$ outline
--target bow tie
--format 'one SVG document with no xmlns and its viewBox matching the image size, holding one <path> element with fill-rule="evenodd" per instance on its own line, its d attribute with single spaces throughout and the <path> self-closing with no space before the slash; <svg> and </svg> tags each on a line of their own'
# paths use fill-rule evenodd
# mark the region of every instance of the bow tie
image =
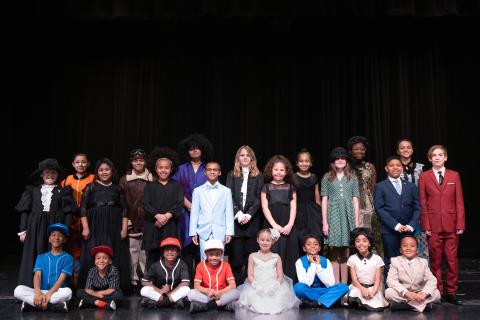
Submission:
<svg viewBox="0 0 480 320">
<path fill-rule="evenodd" d="M 208 189 L 217 189 L 218 188 L 218 184 L 214 184 L 214 185 L 207 184 L 206 187 Z"/>
</svg>

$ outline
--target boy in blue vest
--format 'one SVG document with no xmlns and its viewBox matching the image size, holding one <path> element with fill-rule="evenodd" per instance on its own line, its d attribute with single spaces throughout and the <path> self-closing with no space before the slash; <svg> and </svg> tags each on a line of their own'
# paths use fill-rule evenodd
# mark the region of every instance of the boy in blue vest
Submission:
<svg viewBox="0 0 480 320">
<path fill-rule="evenodd" d="M 335 280 L 332 265 L 328 259 L 319 255 L 321 249 L 320 240 L 316 235 L 306 235 L 303 239 L 303 249 L 306 254 L 298 259 L 295 264 L 298 279 L 298 283 L 294 285 L 295 294 L 303 301 L 301 307 L 321 307 L 330 308 L 335 302 L 340 300 L 343 296 L 349 292 L 349 287 L 345 284 L 335 284 Z"/>
<path fill-rule="evenodd" d="M 67 287 L 67 279 L 72 275 L 73 267 L 73 257 L 67 253 L 63 251 L 63 246 L 69 233 L 66 225 L 59 223 L 49 225 L 47 229 L 48 238 L 51 248 L 49 252 L 42 254 L 37 257 L 34 269 L 33 283 L 34 289 L 20 284 L 15 288 L 14 295 L 16 298 L 22 301 L 21 311 L 47 310 L 58 312 L 68 312 L 67 303 L 72 298 L 72 293 L 71 289 Z"/>
</svg>

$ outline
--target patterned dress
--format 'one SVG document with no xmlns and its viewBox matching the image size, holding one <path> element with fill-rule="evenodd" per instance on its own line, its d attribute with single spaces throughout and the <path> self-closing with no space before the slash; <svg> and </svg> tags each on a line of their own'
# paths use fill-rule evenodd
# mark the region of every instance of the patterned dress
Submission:
<svg viewBox="0 0 480 320">
<path fill-rule="evenodd" d="M 371 229 L 374 236 L 375 247 L 374 252 L 383 257 L 383 243 L 381 239 L 380 224 L 379 220 L 375 212 L 373 196 L 373 191 L 370 186 L 376 181 L 372 181 L 375 177 L 375 169 L 372 163 L 362 161 L 354 166 L 355 170 L 354 171 L 358 179 L 360 196 L 359 200 L 360 206 L 360 223 L 359 227 L 363 227 Z"/>
<path fill-rule="evenodd" d="M 349 247 L 349 237 L 350 233 L 355 227 L 355 217 L 353 203 L 353 197 L 359 197 L 359 186 L 357 178 L 354 176 L 349 180 L 345 176 L 340 179 L 336 178 L 329 182 L 326 174 L 322 179 L 321 184 L 321 196 L 328 196 L 327 219 L 329 230 L 329 236 L 325 238 L 325 244 L 334 247 Z"/>
<path fill-rule="evenodd" d="M 423 170 L 424 164 L 411 162 L 408 164 L 403 166 L 403 172 L 401 176 L 401 180 L 412 182 L 418 187 L 418 183 L 419 177 Z M 429 254 L 428 250 L 427 237 L 425 233 L 421 232 L 420 223 L 415 230 L 415 234 L 418 240 L 418 256 L 425 259 L 429 260 Z"/>
</svg>

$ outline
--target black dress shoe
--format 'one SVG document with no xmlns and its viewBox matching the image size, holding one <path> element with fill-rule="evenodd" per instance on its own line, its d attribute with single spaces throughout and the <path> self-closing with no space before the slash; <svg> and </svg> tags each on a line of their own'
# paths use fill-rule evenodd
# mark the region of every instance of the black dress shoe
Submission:
<svg viewBox="0 0 480 320">
<path fill-rule="evenodd" d="M 463 302 L 457 298 L 456 294 L 447 294 L 446 299 L 446 301 L 452 304 L 459 305 L 463 305 Z"/>
<path fill-rule="evenodd" d="M 425 307 L 423 311 L 424 312 L 432 312 L 433 308 L 433 303 L 428 303 Z"/>
</svg>

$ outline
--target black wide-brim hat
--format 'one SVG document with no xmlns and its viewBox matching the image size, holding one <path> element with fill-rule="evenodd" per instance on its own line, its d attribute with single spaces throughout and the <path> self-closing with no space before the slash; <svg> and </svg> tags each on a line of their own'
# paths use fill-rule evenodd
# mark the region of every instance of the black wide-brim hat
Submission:
<svg viewBox="0 0 480 320">
<path fill-rule="evenodd" d="M 56 159 L 51 158 L 47 158 L 39 162 L 38 169 L 34 171 L 31 175 L 31 178 L 34 179 L 39 177 L 41 173 L 45 170 L 56 170 L 59 176 L 59 180 L 63 171 L 62 167 L 61 167 Z"/>
<path fill-rule="evenodd" d="M 330 161 L 332 162 L 340 158 L 344 158 L 348 160 L 349 159 L 349 155 L 344 147 L 337 147 L 333 149 L 330 155 Z"/>
</svg>

